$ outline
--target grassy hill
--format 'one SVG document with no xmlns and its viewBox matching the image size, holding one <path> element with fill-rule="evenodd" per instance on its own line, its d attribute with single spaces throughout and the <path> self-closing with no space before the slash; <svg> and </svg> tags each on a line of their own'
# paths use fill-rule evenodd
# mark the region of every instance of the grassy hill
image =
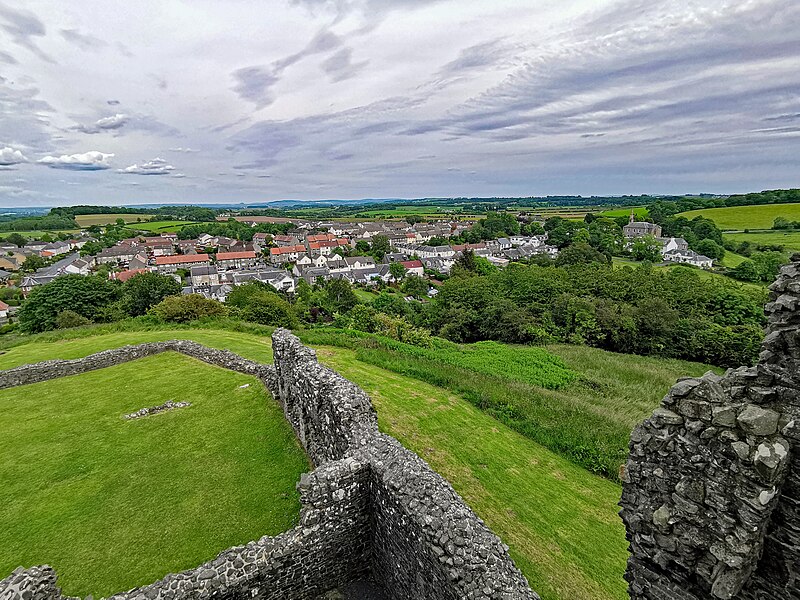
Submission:
<svg viewBox="0 0 800 600">
<path fill-rule="evenodd" d="M 310 466 L 277 404 L 257 379 L 218 368 L 181 355 L 168 353 L 85 374 L 0 391 L 0 555 L 0 578 L 20 565 L 50 564 L 56 569 L 65 594 L 105 596 L 154 581 L 168 573 L 194 567 L 228 547 L 289 529 L 296 522 L 300 505 L 294 483 Z M 48 357 L 86 354 L 127 340 L 89 337 L 77 344 L 36 344 L 20 347 L 33 352 L 3 365 Z M 133 421 L 124 421 L 122 415 L 171 400 L 191 402 L 193 406 Z"/>
<path fill-rule="evenodd" d="M 186 225 L 195 224 L 193 221 L 171 220 L 162 220 L 143 223 L 130 223 L 128 228 L 141 232 L 153 234 L 168 233 L 176 233 Z"/>
<path fill-rule="evenodd" d="M 737 233 L 726 233 L 724 237 L 737 242 L 747 241 L 753 244 L 772 245 L 780 245 L 789 251 L 800 251 L 800 231 L 765 231 L 761 232 Z"/>
<path fill-rule="evenodd" d="M 771 228 L 775 218 L 781 216 L 793 221 L 800 220 L 800 203 L 788 203 L 786 204 L 776 204 L 732 207 L 709 209 L 703 209 L 685 212 L 679 215 L 691 219 L 700 215 L 712 219 L 720 229 L 725 230 L 739 231 L 745 229 L 767 229 Z"/>
</svg>

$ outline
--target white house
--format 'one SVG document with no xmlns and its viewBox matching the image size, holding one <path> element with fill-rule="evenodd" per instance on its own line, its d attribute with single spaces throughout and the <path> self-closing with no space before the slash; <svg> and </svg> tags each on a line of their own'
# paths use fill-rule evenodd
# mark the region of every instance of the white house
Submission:
<svg viewBox="0 0 800 600">
<path fill-rule="evenodd" d="M 665 261 L 674 262 L 693 265 L 705 269 L 710 269 L 713 265 L 713 259 L 703 255 L 701 255 L 692 250 L 674 250 L 667 252 L 665 252 L 663 256 Z"/>
</svg>

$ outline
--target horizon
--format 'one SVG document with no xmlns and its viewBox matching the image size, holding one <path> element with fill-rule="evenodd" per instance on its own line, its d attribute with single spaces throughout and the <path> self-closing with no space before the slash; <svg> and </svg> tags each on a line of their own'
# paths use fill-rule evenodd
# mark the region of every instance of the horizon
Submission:
<svg viewBox="0 0 800 600">
<path fill-rule="evenodd" d="M 45 0 L 32 0 L 22 9 L 0 1 L 0 207 L 46 207 L 85 204 L 116 206 L 187 204 L 260 204 L 284 201 L 354 202 L 383 199 L 642 195 L 685 195 L 687 190 L 713 190 L 717 196 L 799 186 L 800 144 L 799 4 L 790 0 L 759 0 L 745 4 L 715 0 L 696 6 L 673 0 L 653 4 L 634 0 L 570 0 L 566 2 L 417 0 L 287 0 L 263 6 L 240 0 L 227 3 L 144 0 L 121 11 L 98 0 L 74 6 Z"/>
</svg>

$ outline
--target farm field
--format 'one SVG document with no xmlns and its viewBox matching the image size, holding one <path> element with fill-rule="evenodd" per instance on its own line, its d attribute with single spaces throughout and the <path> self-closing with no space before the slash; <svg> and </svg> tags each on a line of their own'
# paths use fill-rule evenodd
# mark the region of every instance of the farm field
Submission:
<svg viewBox="0 0 800 600">
<path fill-rule="evenodd" d="M 781 245 L 788 251 L 796 250 L 800 251 L 800 231 L 793 231 L 787 232 L 773 231 L 742 233 L 728 233 L 724 235 L 725 238 L 737 242 L 747 241 L 753 244 L 774 245 Z"/>
<path fill-rule="evenodd" d="M 143 223 L 132 223 L 128 225 L 128 228 L 138 231 L 157 234 L 162 233 L 175 233 L 187 225 L 195 224 L 197 222 L 176 220 L 166 220 L 162 221 L 155 221 Z"/>
<path fill-rule="evenodd" d="M 770 229 L 776 217 L 781 216 L 793 221 L 800 220 L 800 203 L 789 203 L 785 204 L 775 204 L 705 209 L 684 212 L 679 215 L 691 219 L 700 215 L 712 219 L 721 230 L 738 231 L 746 229 Z"/>
<path fill-rule="evenodd" d="M 506 426 L 476 406 L 474 395 L 502 385 L 509 399 L 534 388 L 497 377 L 481 376 L 488 389 L 470 388 L 475 372 L 446 364 L 443 372 L 420 372 L 415 364 L 376 349 L 330 347 L 321 340 L 317 346 L 320 359 L 366 389 L 372 396 L 379 414 L 380 427 L 420 454 L 462 494 L 471 506 L 509 545 L 514 559 L 544 600 L 621 600 L 627 597 L 623 575 L 627 546 L 616 506 L 620 492 L 618 484 L 591 473 Z M 535 388 L 537 396 L 525 399 L 552 407 L 558 404 L 592 428 L 594 416 L 615 423 L 621 443 L 626 441 L 632 426 L 651 411 L 678 376 L 702 374 L 709 367 L 683 361 L 615 354 L 587 347 L 553 346 L 547 349 L 580 378 L 564 389 Z M 43 334 L 0 355 L 0 368 L 51 358 L 74 358 L 104 349 L 134 343 L 175 338 L 195 340 L 216 348 L 226 348 L 256 360 L 271 360 L 269 337 L 216 329 L 187 329 L 147 331 L 123 331 L 92 336 L 92 329 L 69 332 L 78 338 L 58 341 L 55 335 Z M 386 359 L 388 369 L 373 363 Z M 439 377 L 438 386 L 424 380 Z M 464 391 L 452 391 L 457 381 Z"/>
<path fill-rule="evenodd" d="M 0 577 L 21 565 L 49 564 L 57 570 L 64 594 L 101 597 L 152 582 L 168 573 L 195 567 L 228 547 L 289 529 L 298 519 L 299 501 L 294 484 L 310 466 L 281 410 L 256 378 L 217 368 L 179 354 L 167 353 L 80 375 L 0 391 Z M 122 415 L 170 400 L 191 401 L 192 406 L 131 421 L 123 420 Z M 59 356 L 58 344 L 37 344 L 40 355 Z M 96 351 L 106 345 L 107 339 L 86 350 Z"/>
<path fill-rule="evenodd" d="M 632 210 L 636 218 L 643 219 L 648 217 L 648 210 L 643 206 L 638 207 L 629 207 L 618 209 L 604 211 L 597 213 L 599 216 L 615 218 L 618 217 L 628 217 L 631 213 Z"/>
<path fill-rule="evenodd" d="M 122 219 L 127 223 L 136 222 L 137 218 L 139 218 L 143 221 L 152 218 L 152 215 L 144 214 L 88 214 L 84 215 L 78 215 L 74 218 L 80 227 L 88 227 L 94 225 L 103 225 L 115 223 L 117 219 Z"/>
</svg>

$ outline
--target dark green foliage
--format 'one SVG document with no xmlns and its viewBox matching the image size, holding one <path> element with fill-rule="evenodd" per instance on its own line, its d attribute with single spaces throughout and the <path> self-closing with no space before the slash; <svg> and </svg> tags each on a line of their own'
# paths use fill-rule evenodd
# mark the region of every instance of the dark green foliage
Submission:
<svg viewBox="0 0 800 600">
<path fill-rule="evenodd" d="M 35 231 L 65 229 L 76 229 L 79 227 L 72 217 L 68 216 L 50 215 L 46 215 L 41 217 L 24 217 L 5 222 L 0 222 L 0 231 Z"/>
<path fill-rule="evenodd" d="M 389 271 L 392 277 L 397 281 L 401 280 L 405 277 L 407 269 L 399 262 L 394 262 L 389 265 Z"/>
<path fill-rule="evenodd" d="M 401 287 L 403 293 L 416 298 L 419 299 L 426 297 L 430 286 L 426 280 L 418 276 L 409 276 L 404 281 Z"/>
<path fill-rule="evenodd" d="M 594 262 L 598 262 L 602 264 L 609 264 L 610 261 L 607 255 L 600 252 L 594 248 L 588 243 L 584 242 L 574 243 L 561 250 L 555 262 L 558 266 L 577 264 L 586 264 Z"/>
<path fill-rule="evenodd" d="M 726 366 L 750 365 L 757 355 L 764 317 L 762 308 L 767 295 L 718 278 L 704 279 L 692 269 L 681 267 L 663 271 L 646 267 L 615 269 L 595 262 L 564 267 L 513 266 L 492 275 L 450 279 L 441 286 L 427 316 L 428 324 L 435 333 L 457 342 L 471 342 L 488 339 L 522 343 L 557 341 L 585 344 L 619 352 L 649 354 L 704 361 Z M 729 341 L 726 349 L 716 344 L 706 349 L 702 341 L 716 334 Z"/>
<path fill-rule="evenodd" d="M 140 273 L 135 275 L 123 284 L 121 304 L 124 311 L 131 316 L 138 316 L 143 315 L 152 307 L 168 296 L 181 294 L 181 284 L 171 277 L 154 273 Z"/>
<path fill-rule="evenodd" d="M 358 299 L 348 281 L 343 279 L 332 279 L 327 282 L 324 287 L 324 304 L 323 308 L 331 315 L 335 313 L 343 313 L 348 311 L 358 303 Z"/>
<path fill-rule="evenodd" d="M 176 296 L 169 296 L 150 309 L 149 313 L 163 321 L 180 323 L 184 323 L 204 318 L 220 316 L 225 313 L 225 306 L 216 300 L 208 299 L 198 294 Z"/>
<path fill-rule="evenodd" d="M 18 314 L 21 329 L 26 332 L 33 333 L 55 328 L 58 314 L 68 309 L 92 321 L 98 320 L 104 308 L 118 299 L 121 290 L 120 286 L 104 278 L 94 276 L 64 275 L 45 285 L 34 287 L 27 299 L 23 303 Z"/>
<path fill-rule="evenodd" d="M 44 267 L 48 265 L 48 260 L 36 254 L 32 254 L 26 258 L 22 265 L 21 270 L 24 272 L 32 272 Z"/>
<path fill-rule="evenodd" d="M 298 327 L 298 321 L 294 309 L 291 304 L 277 293 L 272 287 L 260 282 L 251 282 L 234 288 L 226 299 L 226 304 L 239 309 L 239 314 L 244 320 L 260 324 L 293 328 Z"/>
<path fill-rule="evenodd" d="M 71 310 L 64 310 L 57 315 L 55 323 L 57 329 L 63 329 L 87 326 L 92 322 L 85 317 Z"/>
<path fill-rule="evenodd" d="M 12 233 L 5 238 L 5 241 L 20 247 L 24 246 L 27 243 L 28 239 L 18 233 Z"/>
<path fill-rule="evenodd" d="M 388 237 L 384 235 L 376 235 L 371 240 L 370 254 L 378 261 L 382 261 L 385 255 L 392 251 Z"/>
</svg>

